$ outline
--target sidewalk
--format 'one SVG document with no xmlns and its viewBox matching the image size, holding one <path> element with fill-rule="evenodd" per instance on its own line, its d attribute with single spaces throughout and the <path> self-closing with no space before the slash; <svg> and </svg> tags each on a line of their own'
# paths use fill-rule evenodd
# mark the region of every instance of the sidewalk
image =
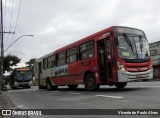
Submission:
<svg viewBox="0 0 160 118">
<path fill-rule="evenodd" d="M 12 103 L 10 101 L 6 95 L 7 92 L 5 91 L 0 91 L 0 109 L 9 109 L 13 107 Z M 0 118 L 4 118 L 2 115 L 2 113 L 0 113 Z"/>
<path fill-rule="evenodd" d="M 15 107 L 13 105 L 7 96 L 6 93 L 7 95 L 7 91 L 0 91 L 0 109 L 10 109 Z M 8 117 L 9 118 L 9 116 L 6 117 L 2 116 L 2 113 L 0 113 L 0 118 L 7 118 Z"/>
<path fill-rule="evenodd" d="M 0 91 L 0 109 L 6 109 L 13 108 L 14 107 L 10 100 L 9 99 L 6 94 L 7 94 L 7 91 Z"/>
<path fill-rule="evenodd" d="M 15 107 L 12 103 L 11 101 L 7 96 L 7 91 L 0 91 L 0 109 L 15 109 Z M 2 116 L 1 110 L 0 112 L 0 118 L 29 118 L 26 116 Z"/>
</svg>

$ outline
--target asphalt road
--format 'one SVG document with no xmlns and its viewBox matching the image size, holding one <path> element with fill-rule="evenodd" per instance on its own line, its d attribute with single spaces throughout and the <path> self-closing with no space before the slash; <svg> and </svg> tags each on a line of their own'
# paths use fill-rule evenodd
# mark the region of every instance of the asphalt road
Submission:
<svg viewBox="0 0 160 118">
<path fill-rule="evenodd" d="M 26 89 L 8 90 L 7 95 L 11 100 L 15 107 L 15 108 L 24 109 L 160 109 L 160 81 L 155 81 L 151 82 L 136 82 L 128 83 L 127 87 L 119 90 L 114 87 L 105 86 L 101 86 L 99 90 L 97 91 L 92 92 L 86 91 L 84 90 L 83 86 L 79 86 L 76 90 L 70 90 L 66 87 L 61 87 L 57 90 L 55 91 L 39 90 L 38 87 L 34 86 L 30 89 Z M 110 117 L 118 118 L 120 117 L 124 118 L 129 116 L 125 115 L 118 116 L 116 115 L 112 116 L 92 115 L 84 116 L 83 114 L 83 117 L 90 118 L 105 117 L 103 118 Z M 81 118 L 81 115 L 77 115 L 75 116 L 71 115 L 61 116 L 57 115 L 53 117 L 62 118 L 64 117 L 67 118 L 72 117 L 76 117 Z M 155 118 L 160 117 L 160 115 L 142 115 L 141 117 L 147 118 L 145 117 L 148 117 Z M 132 115 L 131 117 L 139 118 L 139 116 Z M 54 116 L 40 116 L 43 117 L 52 117 Z M 31 117 L 31 118 L 36 116 L 28 116 Z"/>
</svg>

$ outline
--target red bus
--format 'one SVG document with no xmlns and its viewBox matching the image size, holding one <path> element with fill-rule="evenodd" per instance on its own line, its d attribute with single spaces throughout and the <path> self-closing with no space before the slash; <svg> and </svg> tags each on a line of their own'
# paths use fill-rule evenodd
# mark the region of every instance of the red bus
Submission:
<svg viewBox="0 0 160 118">
<path fill-rule="evenodd" d="M 149 80 L 153 78 L 153 72 L 150 55 L 148 42 L 145 33 L 141 30 L 133 28 L 127 27 L 117 26 L 113 26 L 82 39 L 75 42 L 37 59 L 35 63 L 35 80 L 37 81 L 39 88 L 57 89 L 59 85 L 60 86 L 66 85 L 71 89 L 77 88 L 79 84 L 84 84 L 86 90 L 94 90 L 98 89 L 100 85 L 107 85 L 111 86 L 115 85 L 118 88 L 124 88 L 127 84 L 127 82 L 134 81 L 145 80 Z"/>
</svg>

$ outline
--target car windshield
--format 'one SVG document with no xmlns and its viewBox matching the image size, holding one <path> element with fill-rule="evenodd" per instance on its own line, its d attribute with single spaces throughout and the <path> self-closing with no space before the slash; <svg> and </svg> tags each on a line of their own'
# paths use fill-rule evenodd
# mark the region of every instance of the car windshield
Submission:
<svg viewBox="0 0 160 118">
<path fill-rule="evenodd" d="M 16 72 L 15 73 L 15 79 L 21 81 L 27 81 L 32 80 L 32 71 L 18 71 Z"/>
<path fill-rule="evenodd" d="M 143 37 L 135 35 L 134 36 L 122 35 L 123 36 L 118 36 L 118 46 L 117 44 L 118 54 L 119 58 L 128 59 L 149 59 L 150 57 L 149 47 L 147 39 Z"/>
</svg>

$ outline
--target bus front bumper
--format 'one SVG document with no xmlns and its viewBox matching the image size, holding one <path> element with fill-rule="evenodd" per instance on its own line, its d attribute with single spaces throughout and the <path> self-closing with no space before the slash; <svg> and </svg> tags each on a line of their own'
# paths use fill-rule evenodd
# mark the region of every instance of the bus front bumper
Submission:
<svg viewBox="0 0 160 118">
<path fill-rule="evenodd" d="M 151 80 L 153 77 L 153 68 L 150 69 L 150 70 L 142 72 L 129 72 L 121 70 L 118 70 L 118 82 L 127 82 L 132 81 L 147 80 Z"/>
<path fill-rule="evenodd" d="M 15 82 L 13 86 L 14 87 L 18 88 L 19 87 L 20 87 L 32 86 L 32 81 L 28 81 L 30 82 Z"/>
</svg>

